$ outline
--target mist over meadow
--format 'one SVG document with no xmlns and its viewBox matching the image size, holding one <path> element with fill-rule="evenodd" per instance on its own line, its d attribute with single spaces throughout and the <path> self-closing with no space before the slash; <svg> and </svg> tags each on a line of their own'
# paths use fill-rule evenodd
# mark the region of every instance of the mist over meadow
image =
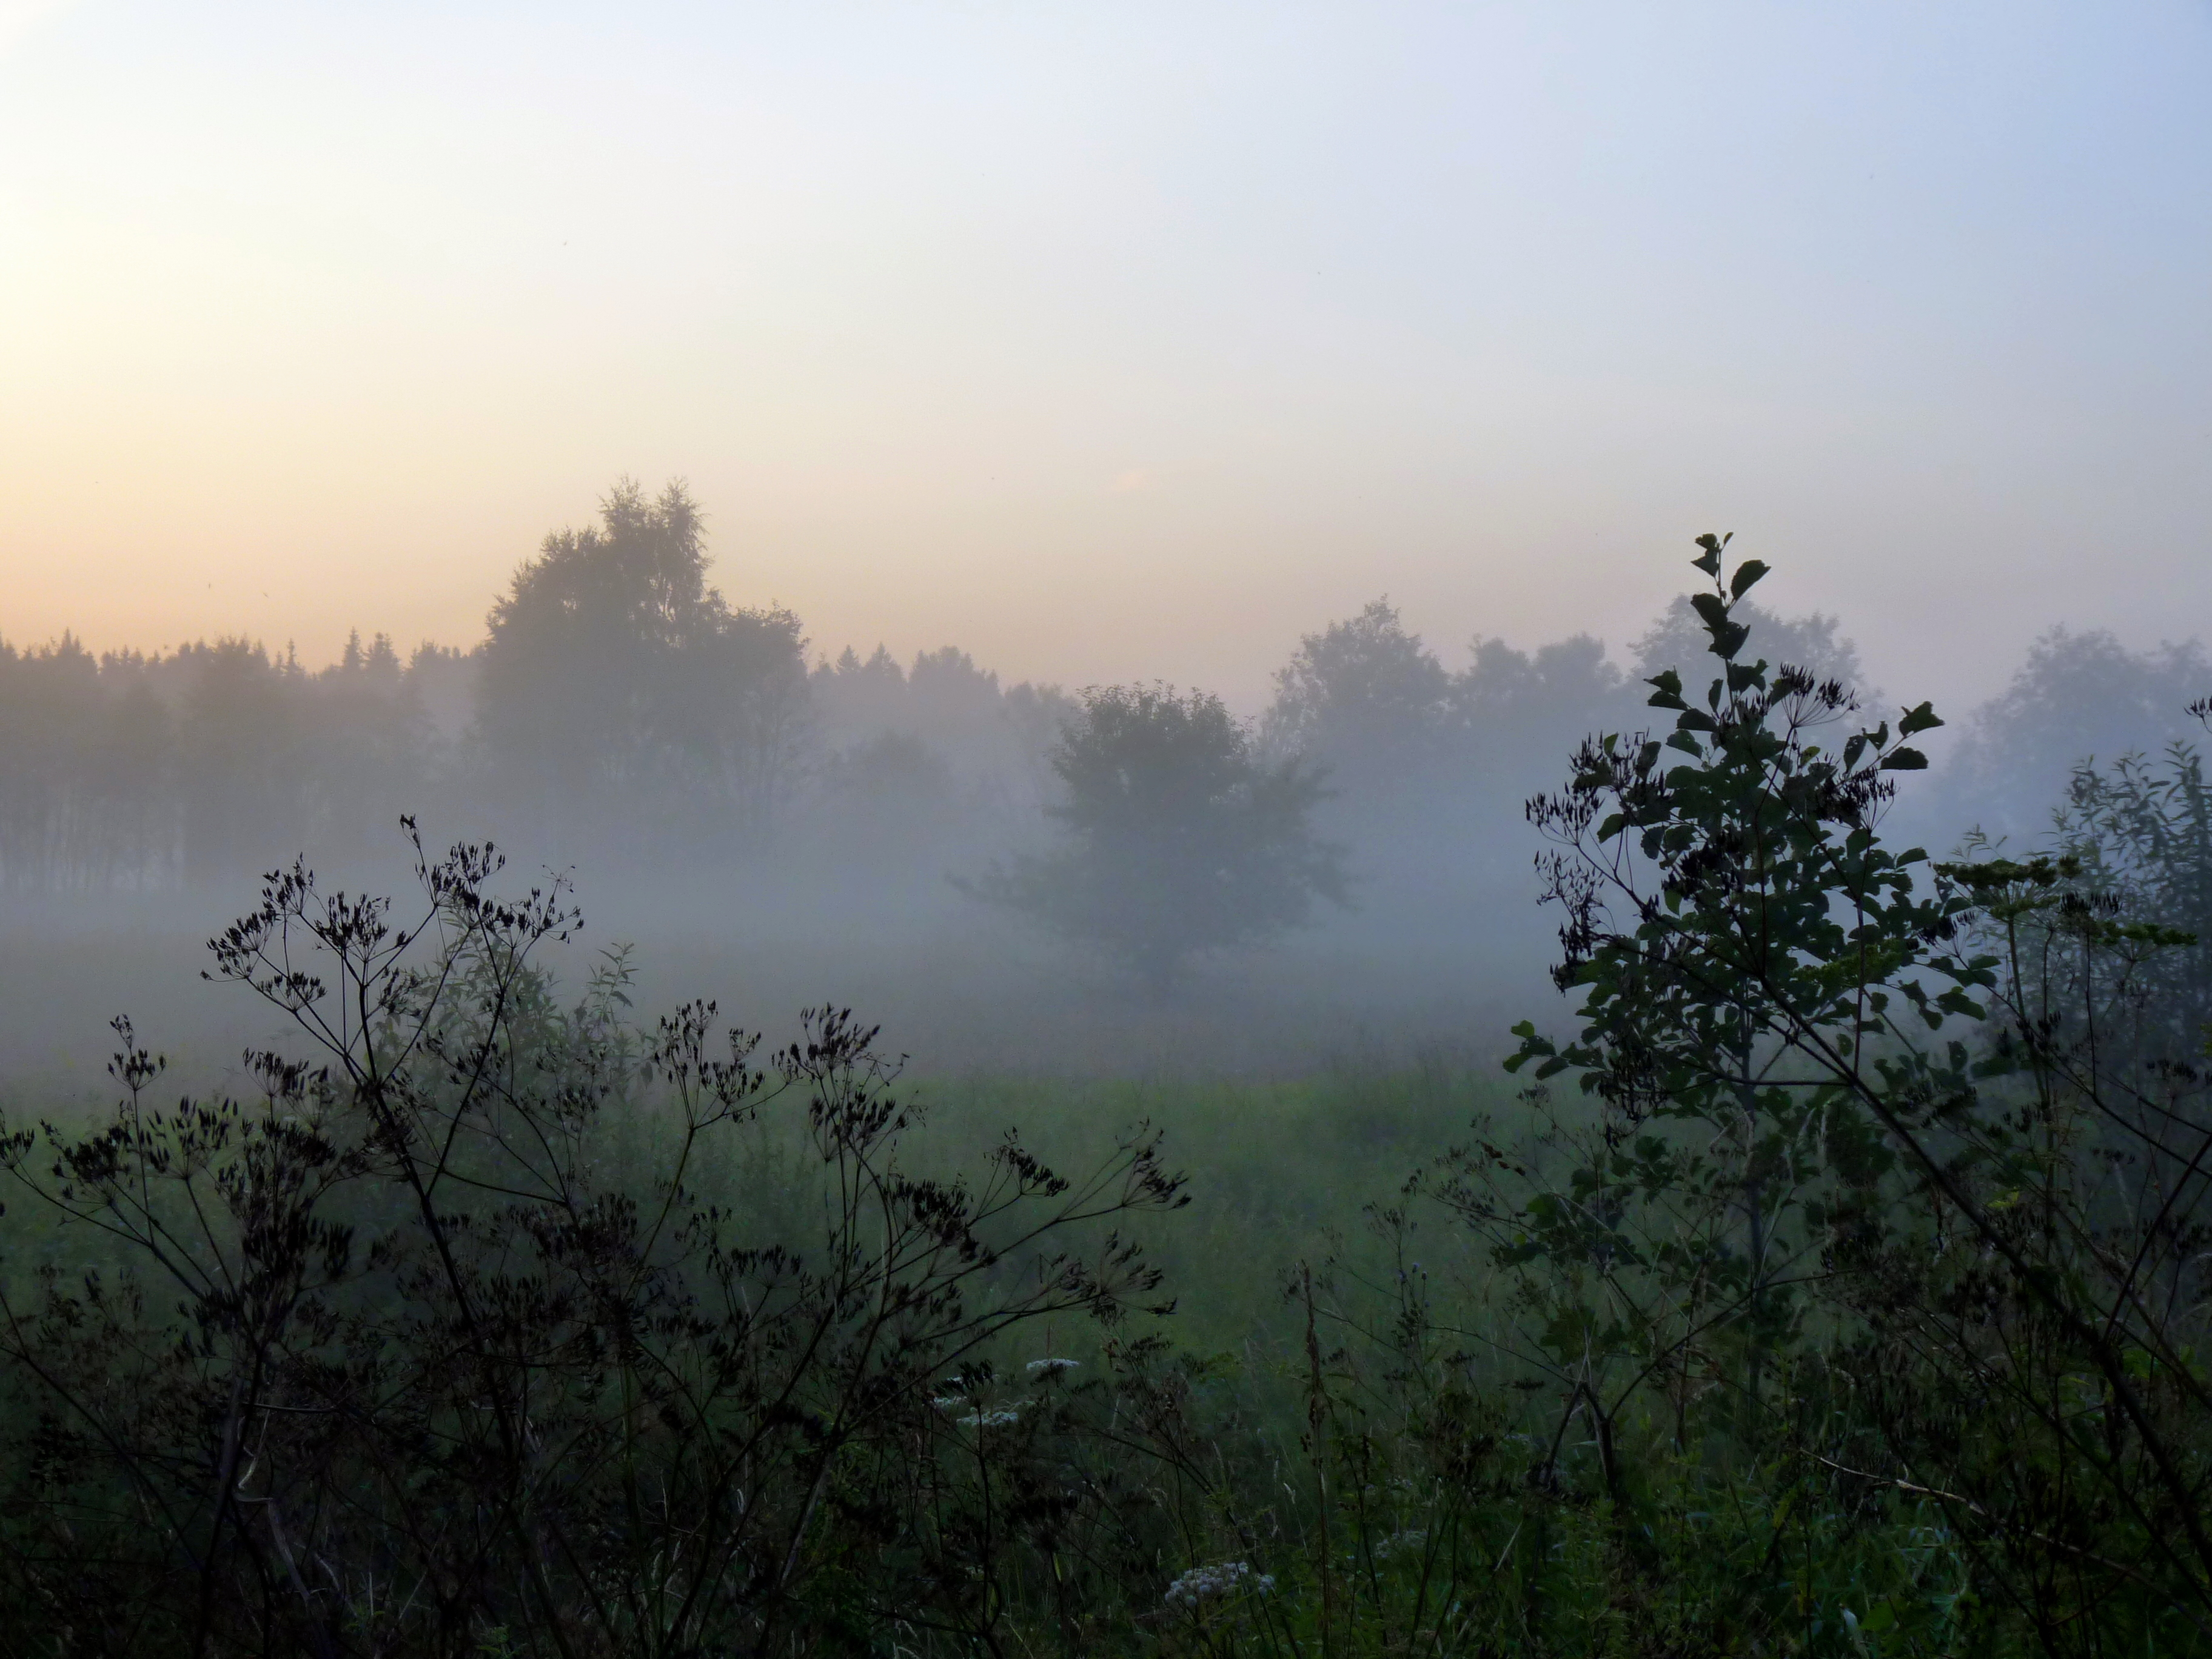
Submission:
<svg viewBox="0 0 2212 1659">
<path fill-rule="evenodd" d="M 315 665 L 239 633 L 160 652 L 89 652 L 74 639 L 0 642 L 0 872 L 14 983 L 0 1042 L 11 1071 L 60 1078 L 103 1054 L 108 1001 L 126 987 L 193 1033 L 211 1006 L 190 991 L 192 953 L 269 873 L 301 859 L 333 884 L 375 888 L 406 878 L 410 817 L 428 844 L 490 840 L 525 883 L 567 882 L 582 900 L 586 952 L 632 945 L 647 973 L 702 983 L 757 1016 L 821 1001 L 866 1004 L 927 1067 L 1136 1075 L 1182 1068 L 1276 1075 L 1443 1050 L 1487 1056 L 1542 983 L 1557 918 L 1540 911 L 1526 801 L 1559 783 L 1584 736 L 1650 729 L 1650 676 L 1696 660 L 1701 624 L 1683 597 L 1630 640 L 1432 641 L 1385 595 L 1286 642 L 1268 702 L 1225 713 L 1240 761 L 1302 773 L 1311 835 L 1333 859 L 1332 876 L 1249 933 L 1195 937 L 1151 983 L 1108 933 L 991 902 L 988 878 L 1066 841 L 1070 784 L 1053 759 L 1095 686 L 1005 679 L 953 641 L 901 661 L 879 645 L 815 640 L 804 617 L 747 595 L 744 550 L 714 550 L 704 509 L 679 482 L 653 489 L 622 480 L 581 524 L 551 531 L 487 608 L 483 640 L 468 649 L 352 634 L 337 662 Z M 1944 711 L 1932 766 L 1886 807 L 1885 832 L 1947 854 L 1976 830 L 2021 851 L 2045 845 L 2077 766 L 2160 753 L 2196 729 L 2185 707 L 2212 678 L 2197 639 L 2142 647 L 2056 618 L 1978 702 Z M 1786 562 L 1772 610 L 1748 608 L 1752 651 L 1851 687 L 1870 720 L 1897 713 L 1866 672 L 1849 617 L 1789 609 Z"/>
<path fill-rule="evenodd" d="M 814 649 L 799 616 L 725 593 L 688 489 L 623 482 L 520 563 L 471 651 L 356 636 L 321 668 L 236 635 L 157 654 L 0 645 L 0 879 L 6 972 L 0 1158 L 16 1207 L 0 1259 L 1 1631 L 58 1652 L 848 1652 L 898 1638 L 919 1651 L 1608 1653 L 2095 1650 L 2118 1632 L 2190 1652 L 2210 1594 L 2185 1529 L 2212 1471 L 2195 1346 L 2205 1308 L 2212 807 L 2191 726 L 2212 721 L 2204 650 L 2054 628 L 1956 725 L 1871 685 L 1842 618 L 1763 609 L 1770 563 L 1702 534 L 1688 592 L 1617 654 L 1591 635 L 1439 654 L 1383 597 L 1298 639 L 1256 713 L 1195 687 L 1006 684 L 963 650 Z M 109 1104 L 86 1086 L 100 1018 Z M 2120 1419 L 2081 1438 L 2085 1398 Z"/>
</svg>

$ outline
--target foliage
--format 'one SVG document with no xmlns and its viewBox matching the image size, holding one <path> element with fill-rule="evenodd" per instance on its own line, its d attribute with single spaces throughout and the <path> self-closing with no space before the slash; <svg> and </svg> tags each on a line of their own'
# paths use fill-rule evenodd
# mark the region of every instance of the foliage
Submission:
<svg viewBox="0 0 2212 1659">
<path fill-rule="evenodd" d="M 1881 833 L 1932 709 L 1869 722 L 1839 670 L 1747 658 L 1775 629 L 1746 599 L 1765 570 L 1703 538 L 1705 685 L 1653 665 L 1662 732 L 1590 738 L 1564 788 L 1531 801 L 1577 1027 L 1561 1042 L 1521 1026 L 1510 1103 L 1448 1063 L 1269 1083 L 951 1085 L 925 1132 L 913 1087 L 842 1012 L 770 1057 L 696 1004 L 648 1030 L 632 1020 L 621 952 L 564 1006 L 544 960 L 574 927 L 563 890 L 498 898 L 488 848 L 416 860 L 420 908 L 325 894 L 297 866 L 215 945 L 215 977 L 252 987 L 312 1039 L 303 1055 L 249 1054 L 252 1097 L 156 1102 L 160 1066 L 122 1024 L 118 1111 L 90 1132 L 15 1124 L 0 1145 L 20 1194 L 0 1265 L 0 1651 L 375 1653 L 1949 1654 L 2212 1651 L 2212 1385 L 2205 1369 L 2212 1202 L 2203 947 L 2212 833 L 2196 750 L 2080 766 L 2045 849 L 2014 858 L 1984 840 L 1940 866 Z M 1302 761 L 1264 762 L 1217 700 L 1152 688 L 1091 693 L 1055 750 L 1063 844 L 975 885 L 1164 981 L 1194 951 L 1266 937 L 1339 888 L 1338 855 L 1310 827 L 1321 779 Z M 1384 607 L 1307 644 L 1307 734 L 1429 726 L 1434 663 Z M 1492 642 L 1446 689 L 1442 732 L 1603 711 L 1610 690 L 1595 642 L 1524 658 Z M 893 720 L 830 769 L 841 811 L 940 811 L 959 783 L 945 752 Z M 957 652 L 822 670 L 826 695 L 909 714 L 926 691 L 981 734 L 1012 702 Z M 633 499 L 641 615 L 708 617 L 714 600 L 676 507 Z M 208 685 L 281 732 L 293 668 L 239 650 Z M 367 756 L 405 682 L 374 647 L 348 659 Z M 1171 1115 L 1209 1199 L 1194 1217 L 1152 1133 L 1110 1127 L 1139 1110 Z M 82 713 L 89 660 L 49 652 L 12 684 Z M 1416 1160 L 1395 1197 L 1357 1212 L 1360 1196 Z M 1190 1314 L 1164 1316 L 1163 1261 Z M 1042 1136 L 996 1136 L 1016 1110 Z"/>
<path fill-rule="evenodd" d="M 1340 850 L 1313 834 L 1309 818 L 1326 791 L 1318 774 L 1297 758 L 1268 763 L 1255 757 L 1249 738 L 1216 696 L 1150 686 L 1087 690 L 1080 714 L 1066 726 L 1051 759 L 1066 798 L 1048 811 L 1066 830 L 1064 846 L 1048 854 L 1020 855 L 968 885 L 978 896 L 1028 915 L 1066 936 L 1099 946 L 1156 989 L 1166 987 L 1195 952 L 1261 943 L 1308 919 L 1316 899 L 1345 900 Z"/>
<path fill-rule="evenodd" d="M 902 1151 L 920 1120 L 848 1013 L 811 1015 L 802 1039 L 756 1066 L 757 1039 L 734 1032 L 718 1048 L 712 1005 L 690 1005 L 647 1033 L 629 1023 L 619 960 L 564 1011 L 532 957 L 575 925 L 561 890 L 498 897 L 489 848 L 460 848 L 434 863 L 418 854 L 421 904 L 403 921 L 385 900 L 324 895 L 304 869 L 271 878 L 260 908 L 214 940 L 214 975 L 257 992 L 312 1041 L 309 1056 L 249 1055 L 258 1099 L 155 1101 L 161 1068 L 120 1021 L 122 1104 L 95 1133 L 12 1128 L 0 1161 L 38 1213 L 103 1239 L 106 1260 L 0 1303 L 7 1502 L 0 1515 L 7 1645 L 46 1632 L 62 1651 L 695 1653 L 821 1644 L 890 1620 L 986 1638 L 1005 1615 L 994 1553 L 1066 1516 L 1072 1501 L 999 1435 L 992 1378 L 1016 1334 L 1050 1321 L 1111 1322 L 1157 1282 L 1135 1249 L 1097 1224 L 1181 1201 L 1149 1136 L 1127 1139 L 1085 1176 L 1061 1176 L 1009 1137 L 972 1180 L 910 1174 Z M 715 1200 L 697 1186 L 716 1146 L 795 1112 L 799 1188 L 817 1206 L 809 1239 L 764 1234 L 757 1206 Z"/>
<path fill-rule="evenodd" d="M 1263 726 L 1267 748 L 1273 753 L 1301 756 L 1328 769 L 1340 784 L 1359 793 L 1404 785 L 1413 778 L 1434 775 L 1443 757 L 1451 721 L 1451 678 L 1417 636 L 1407 635 L 1395 608 L 1378 599 L 1353 617 L 1304 637 L 1288 664 L 1275 674 L 1276 694 Z"/>
<path fill-rule="evenodd" d="M 1717 677 L 1696 702 L 1672 670 L 1652 676 L 1653 706 L 1675 715 L 1669 736 L 1593 738 L 1564 793 L 1533 800 L 1529 814 L 1561 844 L 1545 863 L 1548 896 L 1565 908 L 1559 984 L 1583 999 L 1579 1036 L 1558 1046 L 1524 1023 L 1515 1062 L 1548 1078 L 1572 1066 L 1600 1113 L 1566 1172 L 1512 1211 L 1476 1180 L 1506 1155 L 1462 1156 L 1443 1195 L 1500 1237 L 1500 1261 L 1545 1264 L 1537 1347 L 1576 1387 L 1601 1440 L 1635 1390 L 1656 1383 L 1685 1400 L 1699 1375 L 1725 1382 L 1750 1450 L 1783 1446 L 1790 1401 L 1769 1357 L 1802 1351 L 1817 1328 L 1863 1388 L 1865 1449 L 1851 1457 L 1800 1443 L 1796 1454 L 1935 1502 L 2053 1650 L 2197 1629 L 2212 1610 L 2212 1559 L 2201 1516 L 2212 1459 L 2198 1352 L 2208 1133 L 2197 1073 L 2131 1042 L 2112 1024 L 2142 963 L 2191 938 L 2070 884 L 2079 862 L 1929 864 L 1921 852 L 1889 853 L 1875 833 L 1894 773 L 1925 764 L 1905 740 L 1939 723 L 1926 704 L 1832 742 L 1818 734 L 1856 708 L 1841 684 L 1738 658 L 1749 630 L 1735 611 L 1765 566 L 1723 567 L 1723 540 L 1705 537 L 1697 564 L 1714 587 L 1696 596 Z"/>
<path fill-rule="evenodd" d="M 2127 987 L 2140 1006 L 2130 1011 L 2168 1059 L 2197 1059 L 2212 1018 L 2212 806 L 2197 747 L 2176 741 L 2156 763 L 2138 753 L 2124 754 L 2106 768 L 2085 759 L 2075 770 L 2065 802 L 2054 815 L 2051 840 L 2057 857 L 2073 859 L 2081 866 L 2075 880 L 2081 891 L 2103 893 L 2130 918 L 2152 919 L 2195 936 L 2195 943 L 2166 948 L 2136 965 Z M 2212 709 L 2200 702 L 2191 710 L 2203 720 Z"/>
<path fill-rule="evenodd" d="M 548 817 L 617 818 L 627 826 L 737 826 L 757 836 L 793 784 L 806 690 L 799 621 L 788 611 L 733 610 L 707 581 L 703 526 L 697 507 L 679 483 L 648 503 L 636 483 L 624 479 L 602 501 L 601 525 L 549 535 L 539 556 L 524 566 L 492 611 L 479 690 L 478 725 L 490 755 L 521 799 Z"/>
</svg>

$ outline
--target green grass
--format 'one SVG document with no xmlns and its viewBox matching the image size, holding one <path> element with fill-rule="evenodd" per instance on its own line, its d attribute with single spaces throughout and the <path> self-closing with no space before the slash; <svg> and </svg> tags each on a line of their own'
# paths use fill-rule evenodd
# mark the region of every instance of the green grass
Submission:
<svg viewBox="0 0 2212 1659">
<path fill-rule="evenodd" d="M 1180 1307 L 1165 1330 L 1179 1345 L 1206 1354 L 1232 1349 L 1282 1328 L 1282 1282 L 1304 1261 L 1315 1265 L 1340 1248 L 1360 1253 L 1367 1206 L 1393 1202 L 1409 1174 L 1466 1132 L 1477 1114 L 1511 1109 L 1510 1079 L 1440 1062 L 1399 1073 L 1348 1066 L 1297 1079 L 1274 1082 L 1061 1081 L 980 1078 L 916 1079 L 913 1092 L 929 1115 L 916 1154 L 952 1167 L 971 1168 L 1010 1127 L 1054 1166 L 1071 1171 L 1096 1164 L 1121 1135 L 1145 1121 L 1163 1131 L 1168 1164 L 1188 1177 L 1190 1204 L 1173 1214 L 1146 1218 L 1139 1232 Z"/>
<path fill-rule="evenodd" d="M 1070 1614 L 1056 1561 L 1010 1566 L 1008 1636 L 1023 1651 L 1170 1654 L 1681 1654 L 1959 1655 L 2014 1651 L 2024 1631 L 1978 1597 L 1971 1557 L 1926 1502 L 1858 1486 L 1710 1425 L 1686 1446 L 1650 1411 L 1625 1423 L 1620 1451 L 1634 1472 L 1624 1501 L 1604 1495 L 1591 1447 L 1569 1436 L 1556 1483 L 1531 1484 L 1537 1448 L 1562 1415 L 1557 1394 L 1514 1387 L 1511 1368 L 1486 1355 L 1449 1372 L 1472 1385 L 1472 1398 L 1447 1409 L 1449 1384 L 1393 1372 L 1401 1361 L 1347 1326 L 1324 1320 L 1326 1386 L 1316 1389 L 1304 1347 L 1306 1308 L 1284 1293 L 1301 1263 L 1338 1267 L 1329 1306 L 1387 1327 L 1390 1265 L 1370 1211 L 1401 1202 L 1407 1176 L 1486 1117 L 1510 1127 L 1519 1107 L 1511 1079 L 1442 1058 L 1400 1069 L 1352 1062 L 1291 1079 L 1091 1080 L 917 1074 L 901 1085 L 926 1116 L 903 1156 L 933 1171 L 973 1170 L 1010 1129 L 1048 1162 L 1073 1174 L 1098 1163 L 1139 1123 L 1164 1131 L 1169 1164 L 1188 1177 L 1190 1204 L 1137 1228 L 1178 1310 L 1148 1327 L 1173 1346 L 1146 1386 L 1172 1400 L 1188 1442 L 1183 1463 L 1148 1452 L 1125 1465 L 1130 1492 L 1160 1511 L 1137 1528 L 1158 1541 L 1150 1559 L 1092 1566 Z M 693 1175 L 708 1194 L 747 1203 L 762 1232 L 804 1243 L 810 1178 L 796 1158 L 787 1119 L 775 1113 Z M 1463 1328 L 1500 1314 L 1481 1302 L 1488 1267 L 1471 1237 L 1414 1204 L 1415 1243 Z M 0 1229 L 0 1268 L 14 1293 L 39 1260 L 75 1267 L 98 1258 L 96 1241 L 12 1206 Z M 1187 1572 L 1246 1562 L 1249 1587 L 1200 1602 L 1170 1601 L 1166 1591 Z M 1052 1352 L 1081 1355 L 1085 1382 L 1103 1385 L 1108 1367 L 1095 1336 L 1073 1330 L 1047 1338 Z M 1786 1389 L 1817 1409 L 1829 1381 L 1813 1360 Z M 2140 1652 L 2169 1652 L 2172 1627 L 2151 1621 Z M 1120 1412 L 1133 1394 L 1101 1391 L 1098 1409 Z"/>
</svg>

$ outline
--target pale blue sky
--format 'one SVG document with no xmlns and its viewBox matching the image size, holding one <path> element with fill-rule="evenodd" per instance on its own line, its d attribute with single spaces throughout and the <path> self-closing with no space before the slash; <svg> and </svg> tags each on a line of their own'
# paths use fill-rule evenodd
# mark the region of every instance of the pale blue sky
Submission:
<svg viewBox="0 0 2212 1659">
<path fill-rule="evenodd" d="M 803 7 L 0 4 L 0 635 L 152 646 L 242 629 L 327 658 L 350 626 L 468 642 L 493 592 L 550 526 L 582 520 L 614 475 L 686 476 L 713 517 L 720 579 L 734 599 L 793 605 L 822 647 L 959 643 L 1013 677 L 1176 678 L 1255 703 L 1297 635 L 1387 591 L 1453 662 L 1475 631 L 1532 642 L 1586 626 L 1620 646 L 1680 586 L 1693 533 L 1726 527 L 1777 568 L 1776 604 L 1839 611 L 1889 689 L 1960 702 L 1990 690 L 2050 622 L 2111 626 L 2140 644 L 2212 627 L 2212 3 L 1804 5 L 807 4 Z"/>
</svg>

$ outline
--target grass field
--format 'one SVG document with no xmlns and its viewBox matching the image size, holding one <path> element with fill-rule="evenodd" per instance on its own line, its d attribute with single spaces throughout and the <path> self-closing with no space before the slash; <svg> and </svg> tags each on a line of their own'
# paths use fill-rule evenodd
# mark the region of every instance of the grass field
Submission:
<svg viewBox="0 0 2212 1659">
<path fill-rule="evenodd" d="M 1133 1060 L 1053 1070 L 1004 1063 L 1049 1033 L 918 1054 L 896 1086 L 923 1118 L 900 1155 L 916 1171 L 974 1176 L 1009 1131 L 1055 1170 L 1079 1174 L 1149 1124 L 1189 1202 L 1116 1224 L 1144 1247 L 1176 1309 L 1103 1332 L 1080 1322 L 1024 1328 L 997 1360 L 1000 1407 L 936 1425 L 987 1468 L 1081 1492 L 1082 1535 L 1017 1533 L 981 1567 L 992 1583 L 959 1630 L 887 1620 L 864 1571 L 843 1579 L 836 1524 L 823 1522 L 814 1616 L 876 1633 L 815 1644 L 891 1653 L 1853 1655 L 2004 1653 L 2033 1639 L 1939 1502 L 1804 1454 L 1843 1449 L 1855 1432 L 1851 1386 L 1811 1339 L 1771 1362 L 1758 1425 L 1735 1413 L 1723 1366 L 1698 1382 L 1696 1416 L 1670 1413 L 1665 1390 L 1628 1396 L 1602 1443 L 1559 1377 L 1528 1363 L 1532 1314 L 1485 1241 L 1407 1183 L 1477 1132 L 1513 1144 L 1534 1121 L 1497 1059 L 1502 1023 L 1469 995 L 1456 1028 L 1434 1004 L 1395 1027 L 1341 1010 L 1332 1025 L 1297 1019 L 1296 998 L 1278 994 L 1268 1024 L 1210 1042 L 1207 1020 L 1250 1015 L 1255 994 L 1200 986 L 1182 1009 L 1092 1008 L 1085 1028 L 1089 1058 Z M 751 1238 L 815 1248 L 823 1193 L 787 1102 L 690 1170 L 686 1179 Z M 268 1035 L 252 1006 L 195 984 L 159 1009 L 185 1037 L 168 1089 L 233 1083 L 235 1045 Z M 38 1267 L 108 1267 L 112 1252 L 88 1226 L 64 1226 L 15 1196 L 0 1224 L 0 1275 L 16 1309 L 27 1307 Z M 88 1123 L 113 1093 L 74 1038 L 0 1093 L 12 1125 L 40 1114 Z M 69 959 L 27 1001 L 58 1006 L 105 961 L 136 953 L 140 980 L 189 957 L 181 933 L 154 949 L 121 933 Z M 612 1123 L 608 1169 L 650 1163 L 665 1126 L 647 1115 Z M 2155 1611 L 2134 1626 L 2134 1652 L 2197 1652 L 2186 1626 Z M 477 1653 L 551 1651 L 489 1628 L 472 1634 Z M 763 994 L 802 975 L 788 960 L 750 972 Z M 1022 1379 L 1048 1358 L 1079 1362 L 1048 1389 Z M 996 1007 L 1000 1019 L 1042 1013 L 1051 990 Z M 1293 963 L 1271 981 L 1279 994 L 1304 971 Z"/>
</svg>

